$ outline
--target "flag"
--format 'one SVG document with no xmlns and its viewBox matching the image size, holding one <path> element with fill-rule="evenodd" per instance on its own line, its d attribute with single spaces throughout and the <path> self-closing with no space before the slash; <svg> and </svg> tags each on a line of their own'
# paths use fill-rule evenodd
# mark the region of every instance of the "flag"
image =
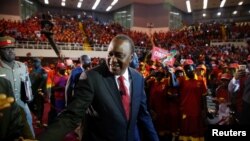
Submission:
<svg viewBox="0 0 250 141">
<path fill-rule="evenodd" d="M 158 60 L 158 61 L 165 57 L 167 53 L 168 55 L 169 53 L 169 51 L 158 47 L 153 47 L 152 51 L 152 55 L 151 60 L 154 61 Z"/>
<path fill-rule="evenodd" d="M 158 60 L 159 61 L 165 66 L 173 66 L 175 61 L 175 60 L 174 56 L 178 53 L 177 52 L 176 50 L 171 50 L 170 52 L 167 50 L 157 47 L 153 47 L 152 51 L 152 55 L 151 60 L 154 61 Z"/>
<path fill-rule="evenodd" d="M 162 64 L 165 66 L 171 66 L 172 67 L 174 65 L 175 61 L 176 60 L 174 56 L 177 54 L 177 50 L 171 50 L 170 53 L 169 53 L 163 58 L 162 59 Z"/>
</svg>

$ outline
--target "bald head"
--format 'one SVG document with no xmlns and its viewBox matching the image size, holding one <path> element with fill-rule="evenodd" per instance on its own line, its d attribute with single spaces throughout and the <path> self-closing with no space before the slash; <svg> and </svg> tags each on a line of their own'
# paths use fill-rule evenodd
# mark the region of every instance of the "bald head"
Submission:
<svg viewBox="0 0 250 141">
<path fill-rule="evenodd" d="M 113 38 L 111 42 L 115 40 L 127 41 L 129 44 L 131 52 L 131 54 L 133 54 L 135 49 L 134 50 L 135 46 L 134 48 L 134 43 L 132 39 L 128 36 L 123 34 L 119 34 Z"/>
<path fill-rule="evenodd" d="M 82 55 L 80 58 L 80 62 L 82 66 L 84 69 L 88 69 L 91 65 L 91 58 L 87 55 Z"/>
</svg>

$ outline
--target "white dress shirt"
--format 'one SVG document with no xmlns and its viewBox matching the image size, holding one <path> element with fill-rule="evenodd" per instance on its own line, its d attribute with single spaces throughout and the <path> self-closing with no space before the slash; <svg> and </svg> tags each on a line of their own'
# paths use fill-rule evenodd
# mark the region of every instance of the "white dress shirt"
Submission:
<svg viewBox="0 0 250 141">
<path fill-rule="evenodd" d="M 124 77 L 124 82 L 125 80 L 124 84 L 125 82 L 125 86 L 128 90 L 128 94 L 130 95 L 130 83 L 128 70 L 127 68 L 125 72 L 122 76 Z M 121 75 L 116 75 L 115 78 L 118 89 L 120 90 L 119 86 L 119 82 L 118 79 L 120 76 Z"/>
<path fill-rule="evenodd" d="M 240 86 L 240 84 L 239 80 L 236 80 L 234 76 L 229 83 L 228 86 L 228 90 L 230 93 L 234 93 L 239 90 Z"/>
</svg>

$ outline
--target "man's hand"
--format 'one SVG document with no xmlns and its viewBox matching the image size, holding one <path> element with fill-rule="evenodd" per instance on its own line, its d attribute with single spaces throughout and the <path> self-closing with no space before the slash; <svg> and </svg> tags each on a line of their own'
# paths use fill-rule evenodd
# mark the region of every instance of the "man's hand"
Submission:
<svg viewBox="0 0 250 141">
<path fill-rule="evenodd" d="M 41 90 L 37 92 L 39 93 L 38 94 L 42 96 L 44 96 L 44 94 Z"/>
<path fill-rule="evenodd" d="M 14 102 L 14 98 L 12 97 L 8 97 L 4 94 L 0 94 L 0 110 L 4 109 L 11 106 L 11 102 L 12 104 Z"/>
<path fill-rule="evenodd" d="M 235 74 L 235 76 L 234 76 L 236 80 L 238 80 L 244 76 L 245 76 L 246 72 L 247 71 L 243 70 L 239 69 Z"/>
</svg>

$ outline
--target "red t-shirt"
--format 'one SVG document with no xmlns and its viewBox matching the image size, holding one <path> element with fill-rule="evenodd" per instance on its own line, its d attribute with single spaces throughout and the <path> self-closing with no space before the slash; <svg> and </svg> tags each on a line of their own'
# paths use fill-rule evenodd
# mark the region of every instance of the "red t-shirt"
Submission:
<svg viewBox="0 0 250 141">
<path fill-rule="evenodd" d="M 198 79 L 189 79 L 185 77 L 180 77 L 179 81 L 180 83 L 180 103 L 181 113 L 186 115 L 189 116 L 198 116 L 201 114 L 202 102 L 202 95 L 206 94 L 207 90 L 205 84 L 203 80 L 196 78 Z"/>
</svg>

